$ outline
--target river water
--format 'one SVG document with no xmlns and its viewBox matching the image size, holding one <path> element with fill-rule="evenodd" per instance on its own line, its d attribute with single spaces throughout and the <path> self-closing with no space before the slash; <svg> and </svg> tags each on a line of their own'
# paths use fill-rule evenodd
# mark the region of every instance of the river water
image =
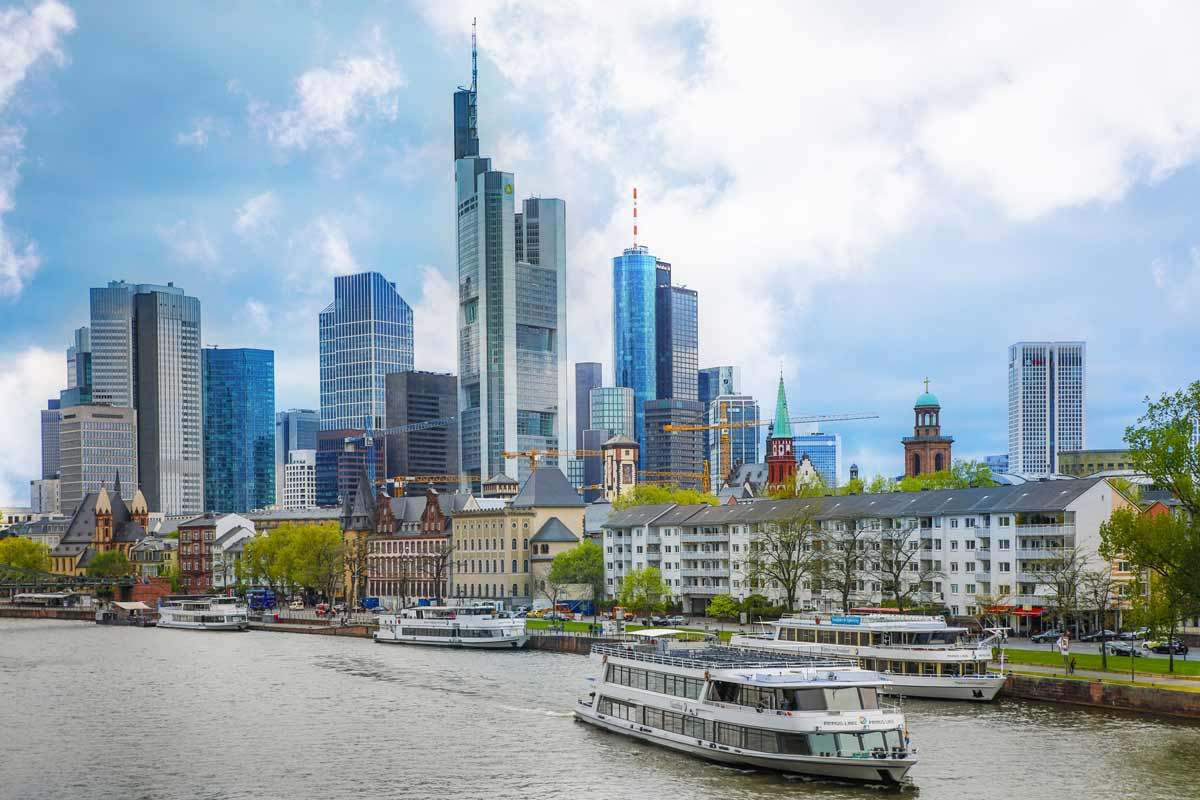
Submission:
<svg viewBox="0 0 1200 800">
<path fill-rule="evenodd" d="M 373 644 L 370 640 L 271 633 L 215 633 L 106 627 L 63 621 L 0 620 L 0 799 L 76 798 L 148 799 L 397 798 L 688 798 L 853 800 L 886 796 L 882 789 L 788 779 L 718 766 L 572 722 L 571 708 L 596 665 L 585 657 L 529 651 L 488 653 Z M 921 800 L 1188 798 L 1200 796 L 1200 726 L 1182 722 L 1013 701 L 982 705 L 908 701 L 905 708 L 920 762 L 910 774 Z"/>
</svg>

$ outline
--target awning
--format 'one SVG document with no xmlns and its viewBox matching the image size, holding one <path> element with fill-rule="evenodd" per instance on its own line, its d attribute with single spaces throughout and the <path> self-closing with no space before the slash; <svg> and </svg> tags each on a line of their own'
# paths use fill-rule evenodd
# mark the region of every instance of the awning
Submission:
<svg viewBox="0 0 1200 800">
<path fill-rule="evenodd" d="M 113 605 L 125 611 L 149 611 L 151 608 L 141 601 L 135 602 L 114 602 Z"/>
<path fill-rule="evenodd" d="M 1041 607 L 1033 607 L 1028 609 L 1024 608 L 1015 609 L 1009 612 L 1010 613 L 1015 616 L 1042 616 L 1046 611 Z"/>
</svg>

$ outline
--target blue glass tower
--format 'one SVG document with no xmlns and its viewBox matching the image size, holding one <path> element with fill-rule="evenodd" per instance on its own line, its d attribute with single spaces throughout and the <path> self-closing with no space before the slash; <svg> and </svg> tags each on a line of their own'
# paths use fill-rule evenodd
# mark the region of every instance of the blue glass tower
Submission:
<svg viewBox="0 0 1200 800">
<path fill-rule="evenodd" d="M 643 245 L 624 249 L 623 254 L 613 258 L 613 344 L 614 384 L 632 389 L 634 394 L 635 438 L 641 443 L 645 443 L 645 402 L 657 399 L 657 358 L 656 291 L 659 284 L 657 259 Z M 640 454 L 644 465 L 644 445 Z"/>
<path fill-rule="evenodd" d="M 806 454 L 828 489 L 838 488 L 841 468 L 842 446 L 840 434 L 823 432 L 799 433 L 793 436 L 793 453 L 798 464 Z"/>
<path fill-rule="evenodd" d="M 375 271 L 334 277 L 335 299 L 319 316 L 320 350 L 320 396 L 321 430 L 362 429 L 366 419 L 373 428 L 383 428 L 386 414 L 386 374 L 413 370 L 413 317 L 411 308 L 397 292 L 395 285 Z"/>
<path fill-rule="evenodd" d="M 272 351 L 246 348 L 232 349 L 204 348 L 202 352 L 202 376 L 204 403 L 204 509 L 215 512 L 243 512 L 272 505 L 275 501 L 274 357 Z"/>
</svg>

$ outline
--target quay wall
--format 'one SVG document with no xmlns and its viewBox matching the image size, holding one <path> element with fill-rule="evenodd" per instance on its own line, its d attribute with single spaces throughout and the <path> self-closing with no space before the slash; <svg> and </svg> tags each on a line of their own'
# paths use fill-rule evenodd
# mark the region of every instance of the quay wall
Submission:
<svg viewBox="0 0 1200 800">
<path fill-rule="evenodd" d="M 1008 675 L 1003 694 L 1022 699 L 1194 718 L 1200 718 L 1200 693 L 1153 687 L 1132 686 L 1095 680 L 1072 680 L 1059 678 L 1021 675 Z"/>
<path fill-rule="evenodd" d="M 95 621 L 95 610 L 91 608 L 63 608 L 27 607 L 0 605 L 0 618 L 50 619 Z"/>
<path fill-rule="evenodd" d="M 529 637 L 527 647 L 530 649 L 569 653 L 581 655 L 589 655 L 593 644 L 611 640 L 585 636 L 559 635 L 534 635 Z"/>
</svg>

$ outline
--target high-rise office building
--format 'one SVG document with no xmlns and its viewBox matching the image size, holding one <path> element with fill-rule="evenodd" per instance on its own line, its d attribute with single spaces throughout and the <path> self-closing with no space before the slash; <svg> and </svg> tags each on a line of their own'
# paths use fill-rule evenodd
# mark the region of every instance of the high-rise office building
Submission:
<svg viewBox="0 0 1200 800">
<path fill-rule="evenodd" d="M 386 413 L 386 374 L 413 370 L 413 317 L 411 307 L 398 293 L 395 285 L 375 271 L 334 277 L 334 300 L 319 314 L 321 430 L 333 430 L 369 427 L 382 429 Z"/>
<path fill-rule="evenodd" d="M 203 506 L 203 432 L 200 363 L 201 320 L 199 300 L 170 283 L 164 286 L 113 281 L 104 287 L 90 289 L 91 402 L 137 409 L 138 476 L 128 482 L 129 487 L 140 486 L 150 506 L 167 514 L 201 513 Z M 74 372 L 80 374 L 77 349 Z M 70 402 L 82 402 L 84 398 L 75 395 Z M 77 348 L 83 340 L 77 336 Z"/>
<path fill-rule="evenodd" d="M 459 439 L 457 415 L 458 385 L 456 376 L 442 373 L 412 371 L 389 374 L 386 378 L 386 427 L 415 426 L 419 424 L 450 420 L 447 424 L 437 424 L 401 433 L 386 434 L 386 443 L 377 441 L 376 447 L 386 445 L 386 476 L 453 476 L 459 474 Z M 458 486 L 458 480 L 435 481 L 433 485 L 453 489 Z"/>
<path fill-rule="evenodd" d="M 56 515 L 61 513 L 61 481 L 55 477 L 54 479 L 30 480 L 30 509 L 33 514 L 52 514 Z"/>
<path fill-rule="evenodd" d="M 296 450 L 307 450 L 316 451 L 317 434 L 320 429 L 320 415 L 318 411 L 307 409 L 289 409 L 275 413 L 275 442 L 276 498 L 278 503 L 284 497 L 285 481 L 285 467 L 288 462 L 288 454 Z"/>
<path fill-rule="evenodd" d="M 80 405 L 64 409 L 60 433 L 61 462 L 60 504 L 63 514 L 71 515 L 87 494 L 97 492 L 102 485 L 111 490 L 119 477 L 122 498 L 132 499 L 137 490 L 138 458 L 137 438 L 138 434 L 137 413 L 134 409 L 99 405 Z"/>
<path fill-rule="evenodd" d="M 635 431 L 633 436 L 641 445 L 641 464 L 646 465 L 644 408 L 646 402 L 657 398 L 657 362 L 656 291 L 658 284 L 658 260 L 643 246 L 633 246 L 613 259 L 613 343 L 614 385 L 631 389 L 634 395 L 635 415 Z"/>
<path fill-rule="evenodd" d="M 575 367 L 575 393 L 574 448 L 579 449 L 585 449 L 583 443 L 583 431 L 589 428 L 590 412 L 590 390 L 603 386 L 602 373 L 602 365 L 598 362 L 576 362 Z"/>
<path fill-rule="evenodd" d="M 595 430 L 607 430 L 612 435 L 620 435 L 633 438 L 635 430 L 635 396 L 633 390 L 627 387 L 599 387 L 591 391 L 589 401 L 588 428 Z"/>
<path fill-rule="evenodd" d="M 54 479 L 59 477 L 60 469 L 60 430 L 62 417 L 60 407 L 60 401 L 56 399 L 47 400 L 47 407 L 40 412 L 41 434 L 41 479 Z"/>
<path fill-rule="evenodd" d="M 739 465 L 759 463 L 759 427 L 755 424 L 740 424 L 721 429 L 714 429 L 708 456 L 710 462 L 711 490 L 715 492 Z M 708 425 L 732 423 L 757 423 L 760 419 L 759 406 L 752 396 L 741 394 L 737 395 L 719 395 L 708 406 Z"/>
<path fill-rule="evenodd" d="M 698 399 L 707 411 L 714 399 L 720 395 L 736 395 L 741 393 L 741 380 L 740 367 L 734 366 L 717 366 L 698 370 Z M 713 443 L 713 430 L 707 430 L 703 432 L 704 442 L 704 451 L 707 455 L 711 450 Z"/>
<path fill-rule="evenodd" d="M 368 466 L 368 454 L 372 448 L 368 448 L 362 429 L 344 429 L 333 431 L 320 430 L 317 437 L 316 468 L 316 502 L 319 507 L 338 507 L 346 496 L 352 497 L 358 482 Z M 375 457 L 375 474 L 378 479 L 385 475 L 384 447 L 381 441 L 373 441 Z"/>
<path fill-rule="evenodd" d="M 1058 452 L 1086 449 L 1086 344 L 1082 342 L 1019 342 L 1010 346 L 1008 356 L 1009 472 L 1030 476 L 1043 476 L 1057 471 Z"/>
<path fill-rule="evenodd" d="M 316 506 L 316 449 L 296 449 L 289 452 L 286 464 L 282 506 L 286 510 L 292 510 L 312 508 Z"/>
<path fill-rule="evenodd" d="M 67 350 L 67 388 L 60 393 L 60 400 L 63 407 L 92 403 L 92 372 L 90 328 L 85 326 L 75 330 L 72 343 Z"/>
<path fill-rule="evenodd" d="M 648 401 L 644 406 L 646 443 L 644 462 L 647 481 L 663 481 L 677 484 L 681 488 L 703 490 L 703 475 L 705 455 L 703 451 L 703 438 L 701 431 L 667 432 L 663 427 L 669 424 L 693 424 L 703 416 L 703 408 L 698 401 L 660 399 Z"/>
<path fill-rule="evenodd" d="M 221 513 L 242 512 L 269 507 L 276 502 L 276 472 L 274 408 L 274 351 L 248 348 L 207 348 L 202 351 L 202 369 L 204 396 L 204 511 Z"/>
<path fill-rule="evenodd" d="M 694 290 L 667 284 L 656 287 L 656 379 L 657 397 L 698 401 L 698 293 Z"/>
<path fill-rule="evenodd" d="M 528 198 L 516 212 L 514 174 L 492 169 L 491 159 L 480 156 L 477 122 L 477 84 L 474 68 L 471 88 L 459 88 L 454 95 L 455 200 L 458 277 L 458 338 L 461 463 L 464 472 L 486 478 L 503 473 L 523 478 L 529 469 L 525 459 L 505 459 L 502 454 L 519 450 L 566 447 L 568 436 L 565 301 L 565 202 L 556 199 Z"/>
<path fill-rule="evenodd" d="M 1005 473 L 1009 472 L 1009 459 L 1008 454 L 1002 454 L 998 455 L 990 455 L 985 457 L 985 464 L 992 473 Z"/>
<path fill-rule="evenodd" d="M 166 514 L 187 514 L 203 512 L 203 442 L 200 301 L 169 285 L 165 287 L 141 287 L 133 297 L 135 321 L 136 391 L 139 485 L 150 508 L 160 509 Z"/>
<path fill-rule="evenodd" d="M 812 464 L 827 488 L 832 489 L 839 487 L 842 462 L 842 443 L 840 433 L 816 432 L 793 435 L 793 453 L 798 464 L 804 455 L 808 456 Z"/>
</svg>

